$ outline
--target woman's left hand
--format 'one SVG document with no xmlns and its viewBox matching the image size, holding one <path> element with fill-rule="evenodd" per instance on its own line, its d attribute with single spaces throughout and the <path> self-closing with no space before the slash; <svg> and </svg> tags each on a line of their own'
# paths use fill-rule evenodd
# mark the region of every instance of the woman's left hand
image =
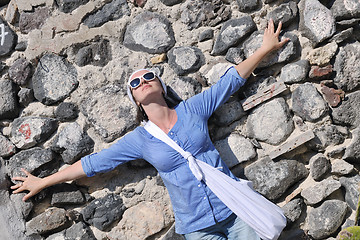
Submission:
<svg viewBox="0 0 360 240">
<path fill-rule="evenodd" d="M 272 19 L 270 19 L 268 23 L 268 27 L 265 29 L 263 38 L 263 42 L 261 48 L 267 52 L 272 52 L 270 51 L 276 50 L 280 48 L 291 39 L 288 38 L 284 38 L 283 40 L 279 41 L 279 35 L 281 31 L 282 24 L 281 21 L 279 23 L 276 32 L 275 29 L 274 23 Z"/>
</svg>

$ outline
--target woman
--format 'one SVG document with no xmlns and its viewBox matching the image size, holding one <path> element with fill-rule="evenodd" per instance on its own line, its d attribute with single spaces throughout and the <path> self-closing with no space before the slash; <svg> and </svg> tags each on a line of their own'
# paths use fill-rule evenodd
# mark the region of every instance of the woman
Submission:
<svg viewBox="0 0 360 240">
<path fill-rule="evenodd" d="M 109 148 L 83 158 L 67 168 L 45 178 L 37 178 L 22 168 L 27 177 L 16 177 L 12 179 L 22 182 L 11 187 L 16 194 L 25 190 L 30 191 L 22 198 L 25 201 L 43 189 L 52 185 L 86 176 L 92 176 L 99 172 L 106 172 L 125 162 L 136 159 L 145 159 L 157 169 L 167 188 L 173 205 L 176 225 L 176 232 L 184 235 L 186 239 L 260 239 L 252 229 L 225 206 L 203 182 L 196 179 L 188 167 L 187 161 L 176 151 L 147 132 L 143 127 L 139 126 L 133 131 L 122 138 Z M 254 54 L 237 66 L 229 68 L 217 83 L 209 89 L 187 100 L 183 101 L 173 108 L 169 108 L 164 97 L 166 93 L 166 88 L 162 80 L 148 70 L 144 69 L 137 71 L 130 76 L 128 84 L 129 97 L 141 110 L 145 119 L 154 123 L 182 148 L 201 160 L 213 166 L 231 177 L 235 178 L 228 168 L 220 158 L 209 137 L 207 125 L 207 121 L 211 114 L 245 83 L 245 81 L 265 56 L 272 51 L 280 48 L 290 39 L 285 39 L 279 42 L 279 34 L 281 30 L 281 22 L 275 32 L 274 22 L 270 20 L 268 26 L 265 30 L 262 45 Z"/>
</svg>

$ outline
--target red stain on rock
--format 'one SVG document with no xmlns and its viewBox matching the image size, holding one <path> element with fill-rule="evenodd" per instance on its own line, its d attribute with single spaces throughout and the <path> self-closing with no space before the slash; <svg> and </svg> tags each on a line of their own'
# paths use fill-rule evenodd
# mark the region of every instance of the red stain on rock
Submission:
<svg viewBox="0 0 360 240">
<path fill-rule="evenodd" d="M 345 96 L 345 92 L 343 90 L 339 89 L 330 88 L 326 86 L 323 84 L 321 84 L 321 91 L 324 95 L 325 96 L 325 100 L 328 102 L 331 107 L 335 107 L 339 105 L 339 103 L 343 100 Z"/>
<path fill-rule="evenodd" d="M 332 65 L 328 65 L 324 67 L 316 66 L 312 66 L 310 71 L 309 74 L 309 78 L 323 78 L 329 76 L 333 71 Z"/>
<path fill-rule="evenodd" d="M 26 140 L 30 138 L 31 134 L 31 129 L 29 124 L 24 124 L 20 126 L 19 132 L 23 134 Z"/>
</svg>

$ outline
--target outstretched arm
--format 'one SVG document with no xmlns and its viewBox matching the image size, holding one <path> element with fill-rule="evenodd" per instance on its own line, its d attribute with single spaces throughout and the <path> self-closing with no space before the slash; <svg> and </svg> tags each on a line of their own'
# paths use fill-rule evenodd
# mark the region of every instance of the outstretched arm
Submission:
<svg viewBox="0 0 360 240">
<path fill-rule="evenodd" d="M 267 55 L 271 52 L 280 48 L 287 42 L 291 39 L 286 38 L 279 42 L 279 36 L 281 29 L 282 25 L 281 21 L 279 24 L 276 31 L 275 30 L 274 23 L 272 19 L 270 19 L 267 27 L 264 32 L 263 41 L 262 46 L 258 49 L 248 58 L 236 66 L 235 67 L 241 77 L 247 79 L 250 75 L 264 58 Z"/>
<path fill-rule="evenodd" d="M 13 193 L 18 193 L 22 192 L 26 190 L 30 192 L 23 197 L 23 201 L 25 201 L 38 193 L 43 189 L 59 183 L 77 179 L 86 176 L 81 164 L 81 159 L 70 166 L 58 172 L 44 178 L 39 178 L 34 176 L 28 172 L 24 169 L 21 170 L 26 174 L 27 177 L 14 177 L 13 180 L 21 181 L 22 182 L 10 187 L 14 190 Z"/>
</svg>

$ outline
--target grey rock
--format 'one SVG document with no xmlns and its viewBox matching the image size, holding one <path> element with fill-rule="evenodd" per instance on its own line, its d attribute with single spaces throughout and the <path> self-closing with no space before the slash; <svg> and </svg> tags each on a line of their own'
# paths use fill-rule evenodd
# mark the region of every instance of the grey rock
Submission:
<svg viewBox="0 0 360 240">
<path fill-rule="evenodd" d="M 347 29 L 336 34 L 328 41 L 332 42 L 336 42 L 337 44 L 341 43 L 346 40 L 352 37 L 353 36 L 353 32 L 354 32 L 353 28 L 348 28 L 350 29 Z"/>
<path fill-rule="evenodd" d="M 56 120 L 57 119 L 60 121 L 68 121 L 76 119 L 78 116 L 79 109 L 78 108 L 74 103 L 68 102 L 63 102 L 59 104 L 55 111 Z"/>
<path fill-rule="evenodd" d="M 292 223 L 299 219 L 302 213 L 305 206 L 303 199 L 299 198 L 295 198 L 297 199 L 292 200 L 284 205 L 282 208 L 283 211 L 288 221 L 288 223 Z"/>
<path fill-rule="evenodd" d="M 115 0 L 105 4 L 102 8 L 95 12 L 87 16 L 82 22 L 90 28 L 98 27 L 109 21 L 113 21 L 121 18 L 126 15 L 129 16 L 131 12 L 126 0 Z"/>
<path fill-rule="evenodd" d="M 357 127 L 353 132 L 352 134 L 352 138 L 350 143 L 347 147 L 344 154 L 343 159 L 344 160 L 353 162 L 357 163 L 360 162 L 360 127 Z"/>
<path fill-rule="evenodd" d="M 288 32 L 281 36 L 280 35 L 280 40 L 283 40 L 284 38 L 288 38 L 291 40 L 285 44 L 282 48 L 269 54 L 259 63 L 258 67 L 261 68 L 268 67 L 277 63 L 288 62 L 295 58 L 299 53 L 299 38 L 294 34 Z M 255 31 L 243 44 L 244 53 L 246 58 L 250 57 L 262 44 L 263 32 L 261 31 Z"/>
<path fill-rule="evenodd" d="M 10 2 L 10 0 L 1 0 L 0 3 L 0 7 L 4 6 Z"/>
<path fill-rule="evenodd" d="M 180 75 L 184 75 L 195 72 L 205 63 L 205 58 L 203 54 L 200 49 L 196 47 L 186 46 L 183 46 L 179 47 L 175 47 L 170 50 L 167 55 L 170 67 L 172 67 L 176 74 Z"/>
<path fill-rule="evenodd" d="M 7 167 L 9 170 L 9 174 L 11 178 L 15 177 L 16 176 L 20 176 L 25 177 L 25 175 L 21 170 L 21 168 L 23 168 L 29 172 L 31 173 L 38 169 L 42 166 L 50 162 L 54 159 L 54 155 L 52 151 L 49 149 L 44 149 L 37 147 L 34 148 L 26 150 L 24 150 L 16 154 L 10 158 L 8 162 Z"/>
<path fill-rule="evenodd" d="M 230 101 L 220 106 L 213 114 L 211 120 L 215 123 L 220 126 L 227 126 L 236 121 L 247 115 L 248 114 L 244 111 L 242 106 L 240 102 L 236 100 L 231 100 L 230 98 Z"/>
<path fill-rule="evenodd" d="M 332 108 L 331 115 L 334 122 L 336 124 L 348 125 L 352 127 L 352 128 L 356 127 L 360 125 L 360 115 L 358 110 L 360 105 L 360 91 L 356 91 L 347 95 L 345 99 L 343 100 L 341 105 L 335 108 Z"/>
<path fill-rule="evenodd" d="M 291 98 L 292 100 L 292 109 L 294 112 L 296 114 L 306 121 L 314 122 L 318 120 L 326 114 L 327 114 L 329 109 L 326 103 L 320 94 L 312 83 L 307 83 L 299 85 L 293 92 Z"/>
<path fill-rule="evenodd" d="M 231 9 L 229 5 L 225 5 L 223 1 L 215 0 L 196 0 L 198 1 L 190 0 L 186 0 L 181 6 L 181 22 L 187 25 L 187 28 L 190 30 L 197 28 L 201 26 L 208 26 L 213 27 L 220 23 L 229 19 L 231 15 Z"/>
<path fill-rule="evenodd" d="M 246 16 L 238 19 L 231 19 L 224 23 L 216 40 L 213 47 L 211 54 L 214 55 L 221 55 L 226 53 L 229 48 L 239 44 L 243 40 L 251 33 L 256 30 L 256 26 L 254 22 L 250 16 Z"/>
<path fill-rule="evenodd" d="M 255 9 L 259 6 L 259 1 L 257 0 L 237 0 L 238 6 L 239 6 L 239 10 L 243 12 L 247 12 Z"/>
<path fill-rule="evenodd" d="M 87 133 L 82 130 L 78 123 L 74 122 L 68 124 L 59 134 L 55 139 L 51 147 L 52 151 L 59 152 L 64 162 L 68 164 L 71 164 L 78 160 L 82 157 L 92 152 L 94 146 L 94 142 L 87 134 Z"/>
<path fill-rule="evenodd" d="M 62 183 L 64 184 L 56 185 L 52 188 L 53 195 L 52 193 L 51 204 L 51 205 L 59 207 L 64 206 L 70 205 L 83 204 L 85 201 L 84 197 L 80 190 L 75 186 L 70 184 Z"/>
<path fill-rule="evenodd" d="M 343 20 L 339 21 L 338 20 L 336 24 L 342 29 L 344 29 L 348 28 L 353 27 L 359 24 L 360 18 L 354 18 L 356 19 Z"/>
<path fill-rule="evenodd" d="M 238 64 L 244 60 L 245 59 L 243 49 L 242 51 L 242 48 L 231 47 L 233 48 L 229 48 L 226 54 L 225 59 L 230 62 L 234 64 Z"/>
<path fill-rule="evenodd" d="M 66 216 L 66 212 L 64 209 L 56 208 L 49 208 L 43 213 L 33 218 L 28 222 L 26 224 L 26 228 L 28 233 L 48 234 L 56 231 L 67 226 L 69 222 Z"/>
<path fill-rule="evenodd" d="M 111 48 L 108 40 L 102 39 L 98 41 L 87 46 L 80 48 L 76 55 L 75 60 L 76 64 L 79 66 L 91 65 L 98 66 L 105 66 L 111 59 Z"/>
<path fill-rule="evenodd" d="M 246 125 L 249 137 L 274 145 L 276 145 L 284 141 L 292 132 L 294 128 L 294 124 L 290 115 L 289 107 L 288 106 L 283 98 L 276 98 L 259 106 L 255 108 L 255 110 L 249 114 L 248 119 Z"/>
<path fill-rule="evenodd" d="M 16 98 L 17 90 L 15 84 L 10 80 L 0 80 L 0 120 L 3 119 L 12 119 L 18 116 L 19 110 L 17 96 Z"/>
<path fill-rule="evenodd" d="M 32 147 L 39 143 L 44 142 L 57 128 L 57 120 L 43 117 L 22 117 L 14 120 L 12 126 L 11 131 L 11 135 L 10 139 L 18 148 L 25 149 Z"/>
<path fill-rule="evenodd" d="M 184 0 L 160 0 L 161 2 L 167 6 L 172 6 L 180 3 Z"/>
<path fill-rule="evenodd" d="M 318 153 L 310 159 L 310 173 L 313 179 L 315 180 L 319 180 L 330 170 L 331 166 L 329 159 L 327 159 L 325 155 L 321 153 Z"/>
<path fill-rule="evenodd" d="M 34 93 L 32 89 L 26 88 L 21 88 L 18 93 L 19 103 L 23 106 L 27 106 L 32 102 L 33 102 L 35 98 L 34 97 Z"/>
<path fill-rule="evenodd" d="M 291 84 L 291 83 L 295 83 L 304 81 L 307 77 L 310 70 L 310 65 L 308 60 L 299 60 L 299 61 L 285 65 L 281 70 L 280 79 L 280 81 Z"/>
<path fill-rule="evenodd" d="M 360 17 L 360 4 L 358 1 L 354 0 L 335 0 L 330 10 L 336 19 L 336 20 L 340 20 L 347 19 L 356 18 Z"/>
<path fill-rule="evenodd" d="M 267 19 L 273 19 L 275 25 L 278 25 L 280 21 L 282 22 L 282 26 L 285 27 L 292 23 L 296 18 L 298 14 L 298 9 L 296 3 L 291 1 L 292 2 L 285 3 L 276 8 L 272 11 L 267 14 Z"/>
<path fill-rule="evenodd" d="M 311 40 L 314 46 L 322 42 L 326 39 L 330 38 L 336 31 L 335 20 L 330 10 L 323 5 L 317 0 L 301 0 L 299 4 L 300 17 L 299 28 L 301 34 L 305 36 Z"/>
<path fill-rule="evenodd" d="M 79 222 L 69 227 L 71 228 L 66 229 L 65 234 L 66 239 L 87 240 L 96 240 L 96 238 L 93 233 L 91 229 L 85 224 L 83 222 Z"/>
<path fill-rule="evenodd" d="M 343 176 L 341 175 L 346 175 L 352 173 L 354 170 L 354 166 L 351 164 L 350 164 L 343 160 L 339 159 L 334 159 L 336 160 L 332 161 L 331 172 L 333 174 Z"/>
<path fill-rule="evenodd" d="M 70 95 L 70 93 L 76 89 L 78 85 L 77 75 L 77 71 L 75 67 L 71 64 L 64 58 L 54 54 L 45 54 L 40 60 L 38 65 L 32 78 L 33 84 L 34 95 L 36 99 L 46 105 L 50 105 L 57 102 L 61 101 Z M 58 88 L 59 85 L 62 88 Z"/>
<path fill-rule="evenodd" d="M 358 175 L 356 175 L 352 177 L 341 177 L 340 180 L 341 185 L 345 188 L 345 199 L 348 205 L 354 210 L 356 210 L 358 202 L 359 196 L 359 190 L 360 176 Z"/>
<path fill-rule="evenodd" d="M 50 9 L 47 7 L 37 7 L 39 8 L 35 8 L 34 12 L 21 12 L 19 20 L 19 26 L 21 33 L 26 34 L 35 29 L 40 29 L 50 15 Z"/>
<path fill-rule="evenodd" d="M 335 180 L 330 177 L 321 181 L 310 187 L 305 189 L 301 192 L 301 196 L 305 199 L 306 204 L 311 205 L 313 205 L 319 203 L 327 197 L 332 193 L 337 190 L 341 187 L 341 183 L 340 182 Z"/>
<path fill-rule="evenodd" d="M 204 30 L 204 31 L 200 33 L 199 38 L 199 42 L 202 42 L 213 38 L 214 36 L 214 30 L 210 29 L 208 29 Z"/>
<path fill-rule="evenodd" d="M 13 31 L 1 17 L 0 18 L 0 26 L 2 26 L 1 29 L 1 36 L 0 41 L 1 45 L 0 52 L 0 56 L 5 56 L 9 54 L 13 51 L 17 40 L 17 36 Z"/>
<path fill-rule="evenodd" d="M 90 1 L 88 0 L 56 0 L 56 4 L 58 5 L 60 11 L 65 13 L 69 13 L 73 11 L 75 9 L 82 5 L 83 5 Z"/>
<path fill-rule="evenodd" d="M 15 50 L 18 51 L 25 51 L 27 47 L 27 45 L 28 45 L 26 41 L 22 41 L 18 43 L 17 43 L 15 47 Z"/>
<path fill-rule="evenodd" d="M 308 230 L 309 235 L 315 239 L 323 239 L 335 233 L 340 226 L 345 216 L 347 209 L 347 205 L 345 202 L 338 200 L 329 200 L 324 202 L 321 206 L 314 209 L 310 211 L 308 215 L 309 231 Z"/>
<path fill-rule="evenodd" d="M 360 86 L 360 42 L 353 42 L 355 43 L 348 44 L 342 47 L 340 47 L 339 51 L 336 56 L 334 66 L 334 70 L 336 71 L 336 75 L 334 79 L 334 82 L 337 86 L 345 91 L 351 91 L 355 89 Z"/>
<path fill-rule="evenodd" d="M 255 77 L 254 81 L 247 81 L 242 88 L 241 99 L 250 97 L 251 96 L 255 94 L 274 83 L 277 82 L 276 78 L 271 76 L 270 77 L 266 77 L 258 76 L 260 77 Z"/>
<path fill-rule="evenodd" d="M 188 77 L 178 77 L 169 82 L 168 86 L 172 88 L 172 90 L 176 92 L 181 99 L 185 100 L 201 92 L 202 88 L 202 85 L 197 81 L 192 78 Z"/>
<path fill-rule="evenodd" d="M 14 155 L 16 152 L 16 148 L 14 144 L 7 138 L 0 133 L 0 157 L 8 157 Z"/>
<path fill-rule="evenodd" d="M 125 90 L 115 85 L 107 85 L 90 93 L 88 98 L 81 103 L 80 110 L 85 116 L 99 134 L 105 141 L 110 142 L 123 135 L 129 130 L 134 128 L 136 124 L 135 122 L 136 112 L 135 108 L 126 95 Z"/>
<path fill-rule="evenodd" d="M 9 69 L 8 72 L 11 79 L 17 84 L 22 86 L 27 84 L 28 80 L 31 78 L 32 70 L 32 66 L 30 63 L 30 62 L 23 58 L 18 58 Z"/>
<path fill-rule="evenodd" d="M 225 162 L 228 167 L 231 168 L 242 162 L 248 161 L 256 157 L 256 152 L 254 147 L 250 140 L 236 133 L 233 133 L 225 139 L 221 140 L 215 142 L 214 145 L 220 154 L 221 159 Z"/>
<path fill-rule="evenodd" d="M 94 200 L 83 209 L 82 212 L 84 219 L 87 223 L 101 230 L 105 230 L 114 222 L 122 218 L 122 215 L 126 208 L 125 208 L 122 198 L 115 194 L 109 194 L 102 198 Z"/>
<path fill-rule="evenodd" d="M 273 162 L 270 158 L 266 157 L 251 164 L 245 167 L 245 175 L 254 185 L 254 189 L 265 196 L 270 199 L 277 199 L 291 186 L 308 175 L 308 171 L 303 164 L 298 162 L 295 160 L 281 160 L 277 162 Z"/>
<path fill-rule="evenodd" d="M 34 204 L 30 201 L 25 201 L 27 202 L 22 201 L 22 198 L 27 194 L 25 193 L 20 193 L 18 194 L 12 194 L 10 195 L 10 199 L 14 206 L 20 219 L 27 219 L 30 213 L 33 208 Z"/>
<path fill-rule="evenodd" d="M 312 139 L 308 142 L 306 144 L 309 148 L 314 149 L 312 150 L 323 152 L 329 146 L 334 146 L 343 143 L 348 134 L 341 131 L 340 131 L 338 126 L 330 124 L 326 124 L 328 125 L 323 125 L 314 129 L 313 131 L 316 137 Z"/>
<path fill-rule="evenodd" d="M 146 11 L 135 17 L 127 27 L 125 32 L 123 44 L 128 48 L 135 51 L 142 51 L 150 53 L 163 53 L 167 51 L 174 46 L 175 42 L 174 33 L 170 23 L 168 19 L 161 15 Z"/>
</svg>

